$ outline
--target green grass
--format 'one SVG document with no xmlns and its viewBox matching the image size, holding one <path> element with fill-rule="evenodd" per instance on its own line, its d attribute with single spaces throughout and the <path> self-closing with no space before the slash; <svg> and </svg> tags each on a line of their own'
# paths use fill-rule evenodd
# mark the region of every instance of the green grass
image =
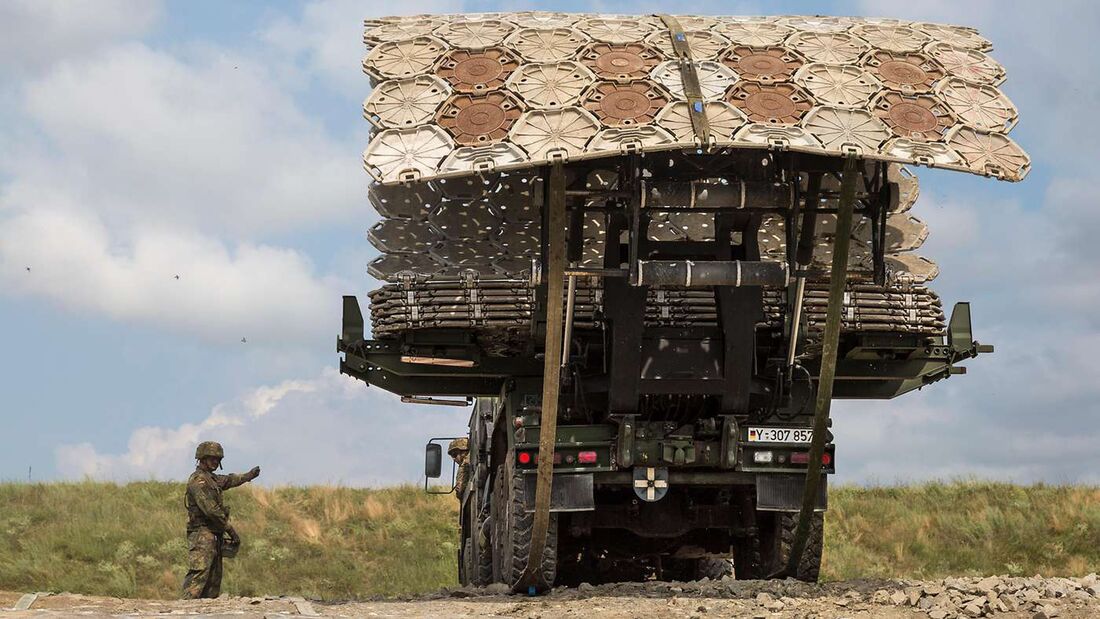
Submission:
<svg viewBox="0 0 1100 619">
<path fill-rule="evenodd" d="M 924 578 L 972 574 L 1080 575 L 1100 570 L 1100 488 L 1040 486 L 1023 487 L 983 482 L 957 482 L 881 488 L 833 487 L 826 522 L 824 578 L 895 577 Z M 245 546 L 238 558 L 227 561 L 223 592 L 235 595 L 299 595 L 320 599 L 345 599 L 421 592 L 455 584 L 456 504 L 452 496 L 431 496 L 412 486 L 375 490 L 328 487 L 266 489 L 248 486 L 225 493 Z M 181 484 L 150 482 L 117 485 L 87 482 L 47 484 L 0 484 L 0 590 L 25 591 L 51 590 L 130 597 L 175 598 L 186 559 Z"/>
</svg>

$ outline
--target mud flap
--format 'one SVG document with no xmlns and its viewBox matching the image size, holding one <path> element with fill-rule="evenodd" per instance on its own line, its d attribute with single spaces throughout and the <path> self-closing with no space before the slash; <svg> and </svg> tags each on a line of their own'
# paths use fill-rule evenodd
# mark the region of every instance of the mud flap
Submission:
<svg viewBox="0 0 1100 619">
<path fill-rule="evenodd" d="M 756 509 L 764 511 L 798 512 L 801 508 L 805 486 L 805 475 L 797 474 L 758 474 L 756 485 Z M 827 510 L 827 476 L 823 474 L 818 489 L 815 511 L 821 512 Z"/>
<path fill-rule="evenodd" d="M 555 474 L 552 478 L 550 508 L 550 513 L 561 512 L 593 511 L 594 507 L 593 474 Z M 537 475 L 525 475 L 526 490 L 525 495 L 525 511 L 531 513 L 535 511 L 535 495 L 537 480 Z"/>
</svg>

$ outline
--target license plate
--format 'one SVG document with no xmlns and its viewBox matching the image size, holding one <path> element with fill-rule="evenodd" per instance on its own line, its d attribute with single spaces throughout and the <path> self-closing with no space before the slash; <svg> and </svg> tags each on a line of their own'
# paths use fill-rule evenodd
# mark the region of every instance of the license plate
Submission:
<svg viewBox="0 0 1100 619">
<path fill-rule="evenodd" d="M 806 428 L 751 427 L 748 427 L 748 442 L 753 443 L 778 443 L 807 444 L 811 442 L 812 436 L 812 429 Z"/>
</svg>

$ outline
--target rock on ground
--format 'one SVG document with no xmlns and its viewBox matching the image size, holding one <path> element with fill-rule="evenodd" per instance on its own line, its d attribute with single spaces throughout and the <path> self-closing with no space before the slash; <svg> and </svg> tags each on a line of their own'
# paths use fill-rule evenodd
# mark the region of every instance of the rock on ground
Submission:
<svg viewBox="0 0 1100 619">
<path fill-rule="evenodd" d="M 1010 577 L 953 578 L 931 581 L 883 580 L 857 580 L 813 585 L 796 581 L 737 581 L 730 579 L 683 583 L 626 583 L 554 589 L 550 594 L 536 597 L 508 595 L 499 587 L 450 589 L 414 598 L 336 603 L 311 600 L 311 610 L 324 617 L 408 617 L 431 616 L 466 617 L 527 617 L 545 619 L 596 615 L 612 619 L 643 616 L 692 618 L 738 616 L 772 619 L 831 619 L 873 617 L 892 619 L 961 619 L 973 617 L 995 617 L 1035 619 L 1082 619 L 1100 616 L 1100 579 L 1094 574 L 1081 578 Z M 183 601 L 135 600 L 66 594 L 41 593 L 29 610 L 0 610 L 0 617 L 127 616 L 222 617 L 256 617 L 301 616 L 302 598 L 273 597 Z M 0 604 L 21 598 L 18 592 L 0 592 Z"/>
</svg>

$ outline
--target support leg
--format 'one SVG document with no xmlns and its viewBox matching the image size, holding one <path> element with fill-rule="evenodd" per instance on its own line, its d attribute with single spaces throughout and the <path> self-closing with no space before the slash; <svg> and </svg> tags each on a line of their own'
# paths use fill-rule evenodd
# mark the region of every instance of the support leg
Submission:
<svg viewBox="0 0 1100 619">
<path fill-rule="evenodd" d="M 565 206 L 565 176 L 562 163 L 554 162 L 550 171 L 547 205 L 549 227 L 548 231 L 547 263 L 544 273 L 547 281 L 545 353 L 544 358 L 543 388 L 541 409 L 539 454 L 533 526 L 528 563 L 519 584 L 526 590 L 546 590 L 553 584 L 541 582 L 541 566 L 549 525 L 549 509 L 553 469 L 553 455 L 556 442 L 556 433 L 562 352 L 562 337 L 563 283 L 566 253 L 564 233 L 566 221 Z"/>
<path fill-rule="evenodd" d="M 821 474 L 822 457 L 824 450 L 835 374 L 843 304 L 843 295 L 846 283 L 851 230 L 857 177 L 857 158 L 849 157 L 844 164 L 837 218 L 837 225 L 830 279 L 830 286 L 813 430 L 802 506 L 792 542 L 792 546 L 784 574 L 789 575 L 796 572 L 805 549 L 817 500 Z"/>
</svg>

